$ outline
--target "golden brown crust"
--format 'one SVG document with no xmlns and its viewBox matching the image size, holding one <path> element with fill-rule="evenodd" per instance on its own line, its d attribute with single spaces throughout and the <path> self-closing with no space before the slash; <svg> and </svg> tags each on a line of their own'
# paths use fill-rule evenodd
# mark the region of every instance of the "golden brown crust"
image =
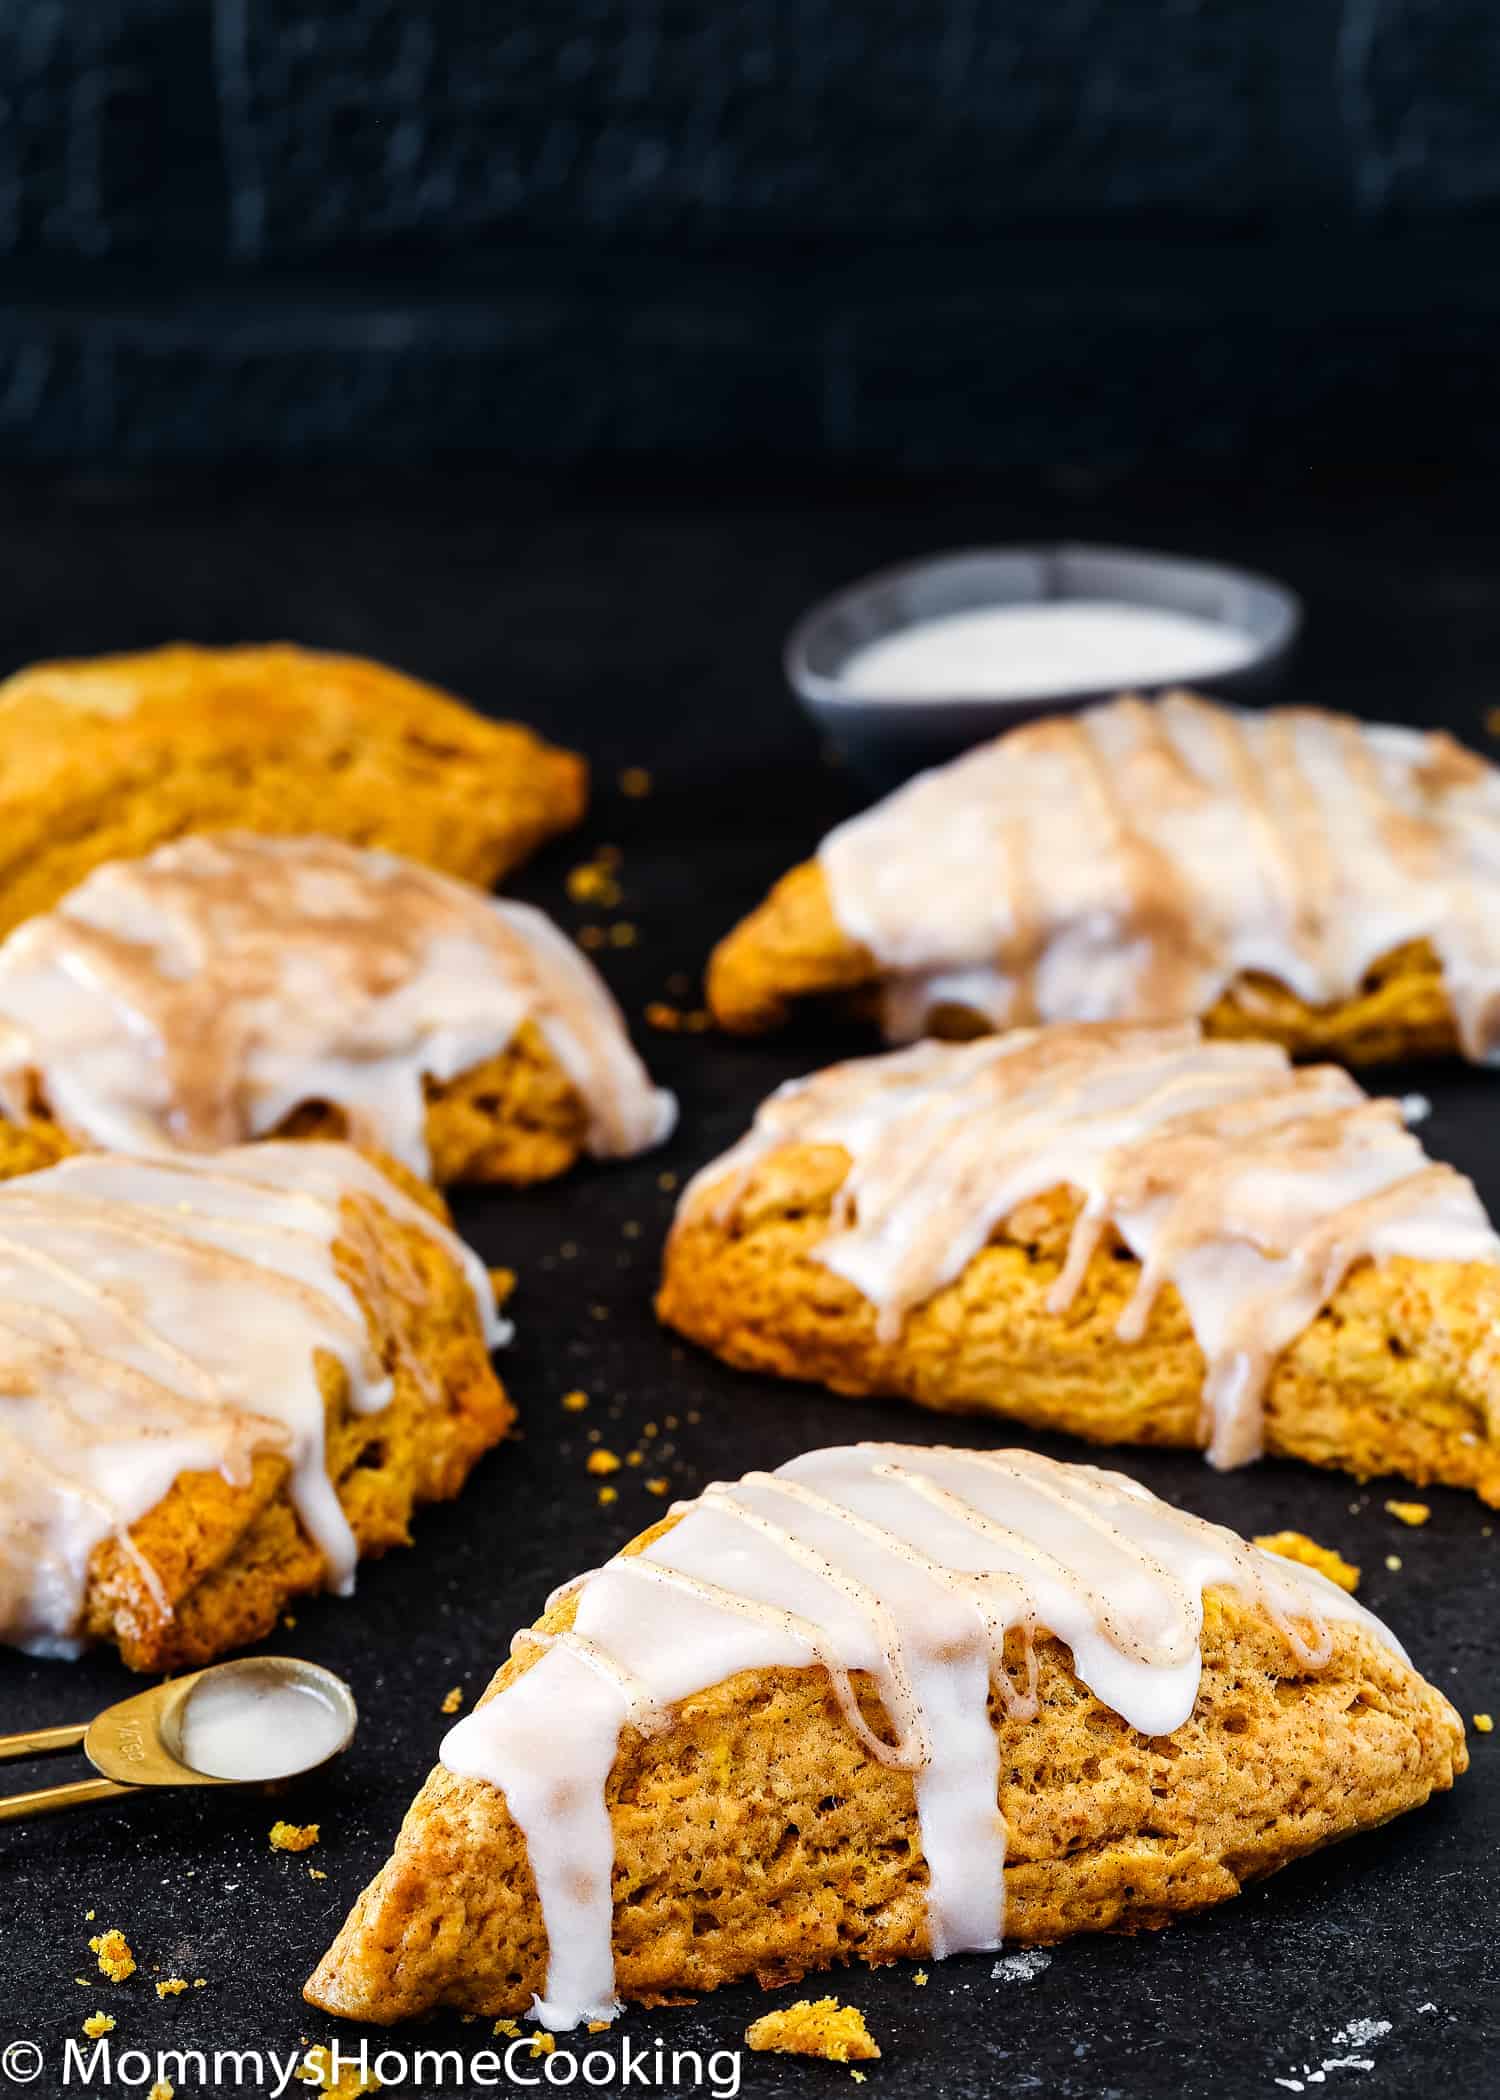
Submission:
<svg viewBox="0 0 1500 2100">
<path fill-rule="evenodd" d="M 366 1314 L 374 1345 L 393 1382 L 392 1402 L 378 1414 L 351 1413 L 346 1375 L 332 1356 L 319 1356 L 318 1373 L 326 1408 L 327 1467 L 363 1558 L 409 1542 L 409 1521 L 416 1505 L 456 1496 L 476 1460 L 503 1437 L 515 1413 L 491 1366 L 468 1283 L 449 1253 L 428 1234 L 380 1209 L 345 1199 L 346 1237 L 335 1246 L 335 1259 Z M 153 1671 L 196 1666 L 268 1634 L 291 1600 L 324 1587 L 324 1557 L 300 1524 L 289 1493 L 289 1467 L 276 1454 L 259 1455 L 248 1484 L 234 1487 L 217 1472 L 188 1473 L 130 1530 L 131 1553 L 112 1538 L 100 1544 L 90 1562 L 84 1624 L 89 1637 L 114 1641 L 130 1668 Z M 443 1216 L 438 1199 L 389 1161 L 379 1162 L 395 1183 Z M 165 1613 L 139 1565 L 147 1562 L 171 1607 Z"/>
<path fill-rule="evenodd" d="M 1051 1942 L 1078 1931 L 1159 1927 L 1334 1839 L 1378 1824 L 1448 1787 L 1467 1762 L 1461 1725 L 1445 1699 L 1365 1630 L 1340 1623 L 1326 1669 L 1305 1671 L 1260 1609 L 1223 1590 L 1206 1596 L 1203 1680 L 1192 1717 L 1168 1738 L 1143 1738 L 1091 1695 L 1074 1674 L 1067 1649 L 1048 1637 L 1038 1643 L 1040 1715 L 1034 1722 L 994 1715 L 1001 1739 L 999 1805 L 1008 1829 L 1006 1936 L 1019 1942 Z M 625 1732 L 606 1792 L 615 1838 L 614 1904 L 617 1983 L 624 1998 L 648 2002 L 753 1975 L 769 1986 L 854 1958 L 871 1964 L 926 1954 L 925 1877 L 911 1775 L 873 1761 L 853 1738 L 822 1670 L 742 1672 L 681 1704 L 662 1733 Z M 326 2011 L 386 2024 L 443 2005 L 492 2016 L 522 2012 L 543 1988 L 547 1945 L 525 1846 L 497 1790 L 436 1768 L 408 1812 L 392 1857 L 361 1896 L 305 1992 Z M 885 1723 L 870 1681 L 854 1679 L 867 1718 L 878 1733 Z M 569 1597 L 537 1623 L 551 1633 L 570 1625 L 577 1601 Z M 534 1661 L 531 1648 L 497 1672 L 488 1699 Z"/>
<path fill-rule="evenodd" d="M 849 1167 L 840 1147 L 786 1146 L 762 1159 L 727 1216 L 709 1188 L 677 1223 L 668 1241 L 657 1308 L 664 1322 L 738 1366 L 822 1383 L 846 1395 L 902 1395 L 934 1410 L 1002 1416 L 1108 1443 L 1201 1445 L 1202 1356 L 1175 1288 L 1162 1287 L 1141 1340 L 1122 1343 L 1113 1330 L 1139 1278 L 1139 1264 L 1113 1235 L 1096 1253 L 1067 1312 L 1051 1313 L 1045 1299 L 1062 1265 L 1078 1198 L 1060 1189 L 1014 1212 L 953 1283 L 911 1312 L 893 1341 L 879 1339 L 872 1303 L 812 1256 L 830 1229 L 830 1204 Z M 1327 1307 L 1277 1360 L 1266 1393 L 1266 1449 L 1365 1477 L 1387 1472 L 1469 1488 L 1500 1506 L 1500 1266 L 1392 1259 L 1353 1268 Z"/>
<path fill-rule="evenodd" d="M 588 790 L 584 761 L 513 723 L 489 721 L 435 688 L 367 660 L 278 645 L 207 649 L 179 644 L 144 653 L 31 666 L 0 684 L 0 933 L 53 905 L 104 860 L 138 856 L 183 832 L 231 828 L 290 835 L 314 832 L 388 849 L 488 887 L 549 837 L 581 820 Z"/>
<path fill-rule="evenodd" d="M 1328 1007 L 1311 1007 L 1281 983 L 1257 973 L 1236 978 L 1201 1019 L 1206 1036 L 1251 1037 L 1278 1042 L 1294 1056 L 1324 1056 L 1352 1065 L 1453 1052 L 1458 1048 L 1457 1031 L 1437 956 L 1426 940 L 1405 944 L 1373 964 L 1355 997 Z M 792 869 L 712 953 L 707 978 L 708 1003 L 719 1025 L 732 1033 L 761 1034 L 785 1024 L 797 1000 L 839 998 L 868 1013 L 884 976 L 871 952 L 841 932 L 821 866 L 811 860 Z M 985 1031 L 988 1024 L 968 1010 L 947 1009 L 934 1018 L 930 1033 L 965 1035 Z"/>
</svg>

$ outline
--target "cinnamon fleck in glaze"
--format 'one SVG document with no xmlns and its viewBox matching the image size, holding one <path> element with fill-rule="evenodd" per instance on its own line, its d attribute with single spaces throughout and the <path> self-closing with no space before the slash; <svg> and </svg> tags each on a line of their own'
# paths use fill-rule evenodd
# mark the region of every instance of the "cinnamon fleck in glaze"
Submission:
<svg viewBox="0 0 1500 2100">
<path fill-rule="evenodd" d="M 353 1412 L 378 1413 L 392 1395 L 387 1368 L 374 1359 L 362 1307 L 334 1257 L 338 1242 L 372 1291 L 381 1287 L 380 1265 L 360 1243 L 371 1205 L 438 1239 L 468 1278 L 487 1341 L 504 1338 L 485 1270 L 448 1230 L 347 1145 L 272 1143 L 213 1156 L 147 1160 L 89 1153 L 0 1186 L 0 1640 L 47 1653 L 75 1653 L 91 1555 L 106 1537 L 119 1539 L 165 1610 L 153 1570 L 132 1552 L 128 1531 L 185 1473 L 217 1471 L 243 1485 L 258 1451 L 285 1454 L 296 1515 L 324 1555 L 330 1587 L 351 1587 L 356 1545 L 324 1463 L 325 1412 L 316 1359 L 324 1351 L 344 1369 Z"/>
<path fill-rule="evenodd" d="M 999 1754 L 990 1703 L 1018 1718 L 1037 1715 L 1034 1638 L 1044 1630 L 1069 1646 L 1078 1678 L 1143 1735 L 1167 1735 L 1190 1716 L 1198 1693 L 1204 1588 L 1226 1584 L 1266 1610 L 1299 1667 L 1316 1671 L 1332 1654 L 1329 1621 L 1355 1621 L 1400 1654 L 1390 1632 L 1320 1574 L 1263 1553 L 1229 1532 L 1162 1503 L 1124 1476 L 1016 1451 L 993 1453 L 869 1444 L 810 1453 L 777 1470 L 710 1487 L 658 1539 L 581 1579 L 573 1627 L 554 1636 L 519 1635 L 545 1652 L 449 1733 L 441 1750 L 448 1770 L 498 1787 L 525 1839 L 549 1941 L 546 1991 L 535 2016 L 556 2028 L 616 2010 L 612 1938 L 612 1830 L 604 1792 L 623 1726 L 649 1730 L 668 1721 L 672 1706 L 747 1669 L 823 1669 L 863 1754 L 914 1774 L 933 1955 L 997 1946 L 1004 1928 L 1006 1830 L 998 1810 Z M 872 1677 L 885 1710 L 886 1732 L 873 1731 L 860 1710 L 852 1675 Z M 1019 1680 L 1006 1666 L 1006 1637 L 1023 1634 L 1029 1666 Z"/>
<path fill-rule="evenodd" d="M 1118 1324 L 1122 1340 L 1139 1339 L 1163 1284 L 1176 1286 L 1206 1360 L 1203 1435 L 1212 1464 L 1232 1467 L 1260 1454 L 1263 1390 L 1276 1357 L 1315 1318 L 1357 1260 L 1382 1257 L 1497 1262 L 1500 1245 L 1471 1183 L 1450 1167 L 1427 1159 L 1396 1101 L 1372 1099 L 1338 1067 L 1294 1067 L 1276 1045 L 1203 1041 L 1191 1023 L 1166 1029 L 1059 1025 L 954 1045 L 932 1042 L 831 1068 L 773 1093 L 740 1144 L 701 1172 L 683 1195 L 679 1216 L 710 1204 L 728 1222 L 749 1176 L 769 1153 L 795 1145 L 842 1147 L 850 1161 L 818 1259 L 878 1306 L 882 1334 L 898 1334 L 906 1312 L 961 1274 L 998 1224 L 1028 1200 L 1065 1186 L 1084 1198 L 1048 1310 L 1065 1312 L 1106 1232 L 1114 1230 L 1141 1262 L 1140 1281 Z"/>
<path fill-rule="evenodd" d="M 997 1028 L 1039 1020 L 1169 1021 L 1203 1014 L 1236 978 L 1259 972 L 1319 1008 L 1353 997 L 1374 962 L 1411 941 L 1432 943 L 1466 1056 L 1486 1062 L 1500 1054 L 1500 773 L 1447 737 L 1304 709 L 1244 713 L 1177 692 L 1153 703 L 1127 697 L 1073 716 L 1028 724 L 917 780 L 829 835 L 818 854 L 839 926 L 881 966 L 888 1037 L 910 1040 L 940 1006 L 969 1008 Z"/>
<path fill-rule="evenodd" d="M 327 839 L 284 839 L 230 833 L 189 838 L 95 871 L 52 912 L 23 924 L 0 947 L 0 1108 L 23 1117 L 40 1092 L 53 1115 L 80 1141 L 126 1151 L 209 1150 L 272 1132 L 301 1104 L 323 1101 L 343 1109 L 351 1138 L 377 1145 L 419 1173 L 427 1170 L 424 1079 L 450 1080 L 503 1050 L 526 1020 L 533 1021 L 588 1110 L 590 1150 L 603 1157 L 633 1153 L 656 1142 L 670 1130 L 676 1105 L 650 1085 L 606 988 L 588 963 L 540 911 L 488 897 L 424 867 Z"/>
</svg>

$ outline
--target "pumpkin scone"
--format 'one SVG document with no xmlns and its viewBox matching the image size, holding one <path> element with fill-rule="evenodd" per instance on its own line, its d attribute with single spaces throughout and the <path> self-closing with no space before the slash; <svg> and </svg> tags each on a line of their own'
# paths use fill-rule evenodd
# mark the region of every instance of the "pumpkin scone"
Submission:
<svg viewBox="0 0 1500 2100">
<path fill-rule="evenodd" d="M 209 648 L 179 644 L 141 653 L 31 665 L 0 684 L 0 932 L 51 906 L 100 862 L 137 854 L 184 832 L 233 827 L 283 835 L 316 831 L 398 852 L 488 887 L 551 836 L 580 822 L 588 795 L 585 761 L 517 724 L 488 720 L 439 690 L 373 661 L 280 644 Z"/>
<path fill-rule="evenodd" d="M 933 1042 L 835 1066 L 772 1094 L 741 1143 L 698 1175 L 684 1193 L 666 1250 L 657 1310 L 666 1323 L 738 1366 L 817 1381 L 845 1394 L 902 1395 L 937 1410 L 994 1414 L 1100 1441 L 1199 1446 L 1222 1468 L 1275 1452 L 1367 1476 L 1387 1472 L 1469 1488 L 1500 1505 L 1500 1245 L 1470 1181 L 1425 1155 L 1396 1101 L 1370 1099 L 1341 1067 L 1293 1067 L 1278 1045 L 1203 1041 L 1194 1025 L 1138 1030 L 1101 1024 L 1021 1030 L 964 1044 Z"/>
<path fill-rule="evenodd" d="M 33 1132 L 49 1121 L 75 1144 L 128 1151 L 210 1150 L 274 1133 L 340 1137 L 381 1150 L 435 1181 L 532 1182 L 561 1172 L 586 1151 L 600 1157 L 628 1156 L 661 1140 L 676 1118 L 673 1097 L 652 1087 L 608 990 L 588 959 L 537 909 L 496 898 L 414 863 L 326 838 L 288 839 L 229 833 L 194 836 L 97 869 L 52 911 L 24 923 L 0 943 L 0 1115 Z"/>
<path fill-rule="evenodd" d="M 199 1159 L 148 1161 L 92 1152 L 0 1186 L 0 1640 L 44 1654 L 74 1655 L 90 1640 L 113 1641 L 130 1667 L 155 1671 L 199 1664 L 268 1633 L 291 1598 L 320 1589 L 351 1590 L 357 1558 L 406 1542 L 415 1505 L 456 1495 L 476 1459 L 505 1434 L 514 1413 L 489 1361 L 489 1346 L 504 1337 L 487 1274 L 446 1226 L 442 1203 L 420 1184 L 342 1144 L 268 1144 Z"/>
<path fill-rule="evenodd" d="M 781 1469 L 714 1486 L 555 1597 L 471 1714 L 451 1730 L 384 1867 L 365 1891 L 306 1990 L 327 2011 L 384 2023 L 448 2005 L 473 2014 L 532 2014 L 553 2029 L 752 1975 L 769 1986 L 842 1961 L 944 1956 L 1096 1930 L 1161 1926 L 1336 1838 L 1377 1825 L 1449 1787 L 1467 1762 L 1461 1722 L 1382 1624 L 1324 1578 L 1161 1502 L 1123 1476 L 1030 1455 L 868 1444 L 807 1454 Z"/>
<path fill-rule="evenodd" d="M 891 1042 L 1057 1021 L 1167 1022 L 1199 1017 L 1210 1035 L 1275 1039 L 1293 1052 L 1357 1062 L 1458 1051 L 1478 1062 L 1500 1058 L 1500 771 L 1447 737 L 1300 708 L 1244 712 L 1177 692 L 1152 703 L 1135 697 L 1023 726 L 914 781 L 833 832 L 715 950 L 708 974 L 709 1006 L 724 1029 L 751 1034 L 780 1025 L 801 1000 L 832 998 L 880 1020 Z"/>
</svg>

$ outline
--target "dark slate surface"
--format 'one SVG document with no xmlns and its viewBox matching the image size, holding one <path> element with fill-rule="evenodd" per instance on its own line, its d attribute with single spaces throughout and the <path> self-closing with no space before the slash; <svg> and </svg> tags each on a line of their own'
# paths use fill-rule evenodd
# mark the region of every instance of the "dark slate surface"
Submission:
<svg viewBox="0 0 1500 2100">
<path fill-rule="evenodd" d="M 809 453 L 888 464 L 1001 464 L 1110 456 L 1359 457 L 1378 427 L 1384 456 L 1495 456 L 1496 27 L 1484 0 L 1311 0 L 1269 11 L 1252 0 L 1059 0 L 1028 10 L 953 0 L 759 0 L 707 8 L 697 0 L 446 0 L 414 10 L 402 0 L 11 0 L 0 23 L 0 457 L 56 459 L 387 458 Z"/>
<path fill-rule="evenodd" d="M 280 633 L 378 652 L 584 745 L 599 767 L 597 814 L 518 885 L 574 927 L 590 914 L 566 901 L 562 876 L 590 841 L 617 841 L 638 948 L 610 952 L 605 967 L 632 1016 L 701 958 L 712 939 L 849 801 L 781 690 L 775 658 L 785 626 L 808 597 L 880 560 L 976 538 L 1084 532 L 1251 559 L 1304 591 L 1311 615 L 1296 691 L 1391 717 L 1444 721 L 1479 741 L 1500 648 L 1488 490 L 1370 480 L 1280 488 L 1026 485 L 701 486 L 654 494 L 464 477 L 40 481 L 0 479 L 0 550 L 9 580 L 0 661 L 189 633 L 214 640 Z M 462 1501 L 422 1518 L 413 1550 L 362 1570 L 356 1599 L 307 1601 L 287 1642 L 349 1675 L 365 1724 L 343 1768 L 280 1801 L 166 1798 L 0 1831 L 0 2043 L 35 2037 L 50 2057 L 36 2091 L 62 2091 L 63 2043 L 97 2005 L 117 2015 L 116 2047 L 292 2048 L 335 2031 L 297 1998 L 301 1981 L 384 1850 L 445 1726 L 438 1706 L 455 1683 L 471 1697 L 551 1584 L 597 1560 L 660 1510 L 631 1472 L 608 1512 L 582 1469 L 590 1424 L 622 1449 L 654 1420 L 662 1468 L 680 1489 L 856 1434 L 934 1441 L 954 1424 L 736 1375 L 675 1345 L 652 1324 L 648 1292 L 670 1202 L 657 1175 L 685 1172 L 731 1140 L 768 1087 L 843 1046 L 809 1037 L 754 1046 L 650 1037 L 652 1063 L 683 1097 L 682 1132 L 660 1156 L 519 1197 L 464 1196 L 459 1218 L 482 1252 L 519 1270 L 518 1339 L 504 1362 L 525 1435 L 484 1463 Z M 1278 2100 L 1286 2081 L 1383 2100 L 1495 2090 L 1498 1737 L 1473 1737 L 1474 1769 L 1454 1795 L 1162 1935 L 1070 1942 L 1033 1981 L 993 1980 L 990 1956 L 839 1979 L 885 2045 L 870 2093 L 1026 2093 L 1080 2100 Z M 1434 1491 L 1428 1528 L 1404 1530 L 1380 1506 L 1390 1491 L 1278 1463 L 1222 1479 L 1188 1453 L 1122 1456 L 1159 1493 L 1246 1530 L 1294 1525 L 1338 1546 L 1366 1568 L 1364 1591 L 1465 1714 L 1500 1707 L 1495 1520 L 1467 1496 Z M 1432 1095 L 1431 1146 L 1463 1164 L 1500 1206 L 1492 1078 L 1446 1066 L 1382 1076 Z M 47 1664 L 0 1656 L 0 1727 L 76 1718 L 132 1688 L 114 1663 Z M 728 2049 L 766 2001 L 752 1987 L 622 2023 L 635 2047 Z M 746 2057 L 747 2093 L 813 2095 L 848 2077 L 825 2066 Z M 145 1973 L 117 1990 L 91 1974 L 90 1932 L 124 1927 Z M 275 1813 L 322 1822 L 323 1844 L 301 1859 L 272 1854 L 265 1835 Z M 488 2041 L 483 2028 L 443 2019 L 419 2039 L 472 2054 Z M 650 765 L 657 792 L 636 804 L 613 791 L 619 766 Z M 151 1971 L 207 1977 L 207 1990 L 159 2005 Z M 1374 2043 L 1340 2040 L 1357 2020 L 1391 2023 Z M 581 1421 L 557 1405 L 574 1384 L 594 1397 Z M 978 1443 L 1013 1441 L 1002 1425 L 972 1425 Z M 403 2091 L 450 2092 L 432 2072 Z"/>
</svg>

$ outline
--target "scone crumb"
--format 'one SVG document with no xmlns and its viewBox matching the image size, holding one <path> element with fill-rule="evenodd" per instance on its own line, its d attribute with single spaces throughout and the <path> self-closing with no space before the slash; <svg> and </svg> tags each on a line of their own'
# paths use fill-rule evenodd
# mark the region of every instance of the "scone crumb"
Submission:
<svg viewBox="0 0 1500 2100">
<path fill-rule="evenodd" d="M 358 2100 L 358 2096 L 379 2089 L 380 2081 L 372 2072 L 362 2075 L 356 2062 L 340 2062 L 335 2076 L 332 2054 L 328 2046 L 319 2044 L 307 2049 L 303 2063 L 296 2073 L 297 2079 L 305 2084 L 318 2086 L 326 2095 L 338 2096 L 338 2100 Z"/>
<path fill-rule="evenodd" d="M 175 2090 L 171 2082 L 164 2078 L 160 2078 L 152 2086 L 147 2100 L 174 2100 Z"/>
<path fill-rule="evenodd" d="M 878 2059 L 882 2053 L 868 2031 L 862 2013 L 831 1996 L 820 2000 L 803 2000 L 754 2020 L 745 2031 L 745 2042 L 752 2051 L 803 2054 L 834 2062 L 866 2061 Z"/>
<path fill-rule="evenodd" d="M 200 1976 L 193 1979 L 193 1989 L 203 1989 L 207 1987 L 207 1978 Z"/>
<path fill-rule="evenodd" d="M 154 1985 L 157 1997 L 163 2000 L 172 1996 L 179 1996 L 188 1990 L 189 1984 L 186 1978 L 174 1976 L 159 1981 Z"/>
<path fill-rule="evenodd" d="M 85 1913 L 85 1922 L 96 1922 L 96 1910 L 92 1908 Z"/>
<path fill-rule="evenodd" d="M 613 2022 L 606 2020 L 595 2020 L 587 2023 L 587 2030 L 591 2035 L 610 2031 Z"/>
<path fill-rule="evenodd" d="M 514 2039 L 519 2037 L 520 2031 L 515 2019 L 501 2018 L 494 2022 L 492 2032 L 494 2036 Z"/>
<path fill-rule="evenodd" d="M 533 2035 L 530 2055 L 534 2058 L 548 2056 L 555 2052 L 556 2046 L 555 2038 L 549 2031 L 539 2030 Z"/>
<path fill-rule="evenodd" d="M 606 1448 L 600 1447 L 591 1451 L 586 1462 L 586 1470 L 593 1475 L 608 1475 L 620 1469 L 622 1462 L 616 1454 Z"/>
<path fill-rule="evenodd" d="M 87 2017 L 82 2024 L 82 2031 L 88 2038 L 96 2039 L 114 2031 L 117 2023 L 114 2017 L 100 2010 Z"/>
<path fill-rule="evenodd" d="M 1492 1733 L 1495 1725 L 1492 1714 L 1486 1712 L 1477 1712 L 1472 1716 L 1474 1728 L 1480 1733 L 1485 1734 Z"/>
<path fill-rule="evenodd" d="M 564 1410 L 575 1413 L 585 1411 L 589 1405 L 589 1395 L 581 1389 L 575 1389 L 563 1394 L 561 1404 Z"/>
<path fill-rule="evenodd" d="M 308 1872 L 310 1878 L 316 1881 L 321 1881 L 327 1879 L 327 1874 L 322 1870 L 309 1866 Z"/>
<path fill-rule="evenodd" d="M 628 799 L 643 799 L 651 794 L 653 782 L 651 773 L 644 767 L 636 765 L 624 768 L 619 775 L 619 790 Z"/>
<path fill-rule="evenodd" d="M 275 1850 L 296 1853 L 309 1849 L 319 1842 L 320 1824 L 295 1825 L 279 1819 L 272 1827 L 269 1836 L 270 1846 Z"/>
<path fill-rule="evenodd" d="M 571 869 L 566 879 L 567 893 L 574 902 L 600 905 L 608 909 L 621 901 L 621 891 L 613 871 L 613 864 L 606 860 L 601 852 L 594 860 L 578 864 Z"/>
<path fill-rule="evenodd" d="M 89 1942 L 90 1949 L 97 1955 L 99 1971 L 113 1982 L 122 1983 L 135 1973 L 137 1965 L 132 1951 L 122 1931 L 113 1928 L 100 1935 L 93 1936 Z"/>
<path fill-rule="evenodd" d="M 1393 1499 L 1387 1499 L 1384 1504 L 1385 1511 L 1407 1526 L 1418 1527 L 1427 1523 L 1431 1514 L 1430 1506 L 1422 1502 Z"/>
<path fill-rule="evenodd" d="M 1403 1566 L 1403 1562 L 1401 1556 L 1394 1554 L 1387 1554 L 1385 1558 L 1385 1568 L 1391 1572 L 1399 1572 Z"/>
<path fill-rule="evenodd" d="M 698 1034 L 707 1032 L 712 1027 L 712 1015 L 707 1009 L 699 1008 L 684 1009 L 668 1001 L 655 1000 L 648 1003 L 644 1011 L 646 1024 L 657 1032 Z"/>
<path fill-rule="evenodd" d="M 495 1266 L 487 1270 L 497 1310 L 505 1305 L 516 1289 L 518 1280 L 515 1270 L 502 1266 Z"/>
<path fill-rule="evenodd" d="M 463 1691 L 461 1686 L 455 1686 L 446 1693 L 441 1703 L 440 1711 L 445 1715 L 453 1715 L 459 1711 L 463 1703 Z"/>
<path fill-rule="evenodd" d="M 1361 1570 L 1332 1549 L 1319 1544 L 1304 1533 L 1287 1530 L 1272 1534 L 1256 1535 L 1251 1542 L 1258 1547 L 1277 1556 L 1314 1568 L 1346 1592 L 1352 1593 L 1358 1588 Z"/>
<path fill-rule="evenodd" d="M 646 1480 L 644 1485 L 648 1493 L 661 1497 L 666 1496 L 670 1490 L 670 1482 L 666 1477 L 657 1476 Z"/>
<path fill-rule="evenodd" d="M 597 1502 L 600 1507 L 609 1507 L 618 1500 L 618 1490 L 610 1485 L 604 1485 L 599 1488 L 597 1495 Z"/>
<path fill-rule="evenodd" d="M 924 1969 L 915 1970 L 912 1981 L 918 1986 L 925 1986 L 929 1981 L 929 1975 Z"/>
</svg>

